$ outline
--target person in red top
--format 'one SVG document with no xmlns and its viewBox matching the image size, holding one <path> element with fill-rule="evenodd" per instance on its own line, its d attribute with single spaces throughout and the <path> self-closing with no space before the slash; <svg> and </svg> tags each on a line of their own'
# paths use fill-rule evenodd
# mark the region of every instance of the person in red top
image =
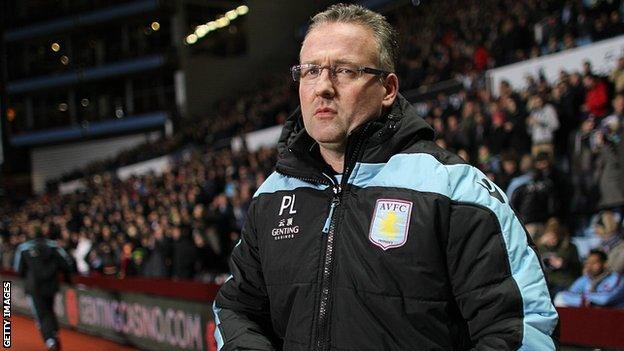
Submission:
<svg viewBox="0 0 624 351">
<path fill-rule="evenodd" d="M 479 71 L 479 72 L 487 68 L 489 61 L 489 53 L 485 46 L 481 45 L 476 48 L 476 49 L 473 56 L 474 66 L 475 70 Z"/>
<path fill-rule="evenodd" d="M 585 111 L 588 112 L 595 117 L 602 117 L 608 113 L 609 103 L 608 93 L 606 84 L 599 79 L 592 75 L 587 75 L 583 78 L 583 82 L 586 92 L 584 107 Z"/>
</svg>

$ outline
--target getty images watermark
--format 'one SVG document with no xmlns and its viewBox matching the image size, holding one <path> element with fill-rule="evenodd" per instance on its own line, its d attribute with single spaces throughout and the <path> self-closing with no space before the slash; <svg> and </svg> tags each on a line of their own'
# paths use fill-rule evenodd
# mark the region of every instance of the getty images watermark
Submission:
<svg viewBox="0 0 624 351">
<path fill-rule="evenodd" d="M 2 302 L 3 306 L 2 310 L 3 320 L 3 342 L 2 344 L 4 348 L 10 348 L 11 346 L 11 291 L 11 281 L 3 281 L 3 295 Z"/>
</svg>

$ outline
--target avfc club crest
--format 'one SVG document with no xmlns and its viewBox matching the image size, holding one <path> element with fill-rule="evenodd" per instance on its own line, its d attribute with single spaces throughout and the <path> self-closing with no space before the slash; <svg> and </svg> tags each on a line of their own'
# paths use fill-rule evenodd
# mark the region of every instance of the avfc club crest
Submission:
<svg viewBox="0 0 624 351">
<path fill-rule="evenodd" d="M 390 199 L 377 199 L 369 234 L 369 240 L 374 244 L 385 250 L 402 246 L 406 243 L 408 234 L 412 207 L 412 202 L 402 200 Z"/>
</svg>

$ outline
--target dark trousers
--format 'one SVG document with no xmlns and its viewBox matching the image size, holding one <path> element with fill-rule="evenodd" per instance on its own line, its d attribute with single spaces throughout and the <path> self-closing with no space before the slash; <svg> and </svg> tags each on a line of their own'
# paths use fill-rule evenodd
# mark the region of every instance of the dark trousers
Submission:
<svg viewBox="0 0 624 351">
<path fill-rule="evenodd" d="M 31 306 L 36 319 L 38 328 L 39 328 L 45 342 L 47 340 L 51 338 L 57 338 L 58 328 L 58 322 L 53 309 L 54 305 L 54 295 L 47 295 L 31 294 Z"/>
</svg>

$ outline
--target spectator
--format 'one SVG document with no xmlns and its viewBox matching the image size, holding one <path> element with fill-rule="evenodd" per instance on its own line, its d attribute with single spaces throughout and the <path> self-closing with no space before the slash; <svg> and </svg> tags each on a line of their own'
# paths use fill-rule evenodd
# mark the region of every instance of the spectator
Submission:
<svg viewBox="0 0 624 351">
<path fill-rule="evenodd" d="M 528 175 L 528 177 L 522 176 L 516 183 L 512 182 L 507 192 L 511 191 L 511 196 L 510 200 L 512 207 L 523 221 L 528 232 L 535 241 L 543 232 L 545 222 L 556 214 L 558 209 L 558 201 L 554 183 L 548 176 L 548 170 L 550 166 L 550 156 L 546 153 L 539 153 L 535 159 L 534 167 Z"/>
<path fill-rule="evenodd" d="M 510 136 L 509 147 L 513 149 L 520 154 L 524 154 L 530 150 L 531 143 L 528 135 L 525 121 L 527 116 L 526 111 L 522 106 L 519 106 L 517 101 L 511 94 L 507 97 L 501 97 L 501 100 L 506 117 L 506 121 L 504 124 L 504 129 Z"/>
<path fill-rule="evenodd" d="M 595 152 L 592 143 L 592 136 L 594 132 L 595 123 L 593 118 L 589 118 L 581 124 L 580 129 L 575 133 L 572 146 L 571 160 L 572 186 L 573 191 L 571 205 L 571 209 L 572 213 L 589 215 L 593 210 L 598 200 L 600 194 L 596 180 L 595 171 Z"/>
<path fill-rule="evenodd" d="M 556 307 L 575 307 L 590 306 L 613 307 L 624 308 L 624 280 L 616 273 L 609 270 L 607 266 L 607 256 L 603 251 L 597 250 L 591 250 L 585 262 L 584 269 L 584 275 L 577 279 L 568 290 L 560 292 L 555 296 L 554 303 Z"/>
<path fill-rule="evenodd" d="M 596 133 L 596 145 L 599 152 L 598 165 L 599 174 L 600 196 L 599 208 L 619 208 L 624 206 L 624 144 L 622 140 L 624 133 L 622 113 L 624 109 L 624 95 L 618 94 L 614 100 L 614 113 L 602 121 L 599 129 Z"/>
<path fill-rule="evenodd" d="M 79 239 L 76 247 L 73 252 L 73 256 L 75 260 L 78 273 L 86 276 L 89 272 L 89 265 L 86 260 L 87 256 L 92 247 L 92 243 L 85 232 L 83 230 L 79 235 Z"/>
<path fill-rule="evenodd" d="M 184 230 L 178 226 L 174 227 L 172 232 L 173 244 L 173 254 L 172 277 L 179 279 L 191 279 L 195 273 L 195 267 L 197 260 L 197 249 L 186 228 Z"/>
<path fill-rule="evenodd" d="M 154 235 L 148 239 L 147 244 L 145 247 L 148 251 L 147 260 L 145 260 L 143 271 L 144 276 L 149 277 L 161 278 L 169 276 L 171 262 L 169 258 L 172 247 L 171 239 L 169 237 L 165 237 L 162 229 L 158 227 L 154 231 Z"/>
<path fill-rule="evenodd" d="M 464 132 L 460 127 L 458 122 L 458 118 L 454 115 L 450 115 L 447 119 L 447 126 L 446 131 L 444 135 L 446 144 L 454 148 L 459 149 L 463 149 L 469 146 L 469 142 L 467 137 Z"/>
<path fill-rule="evenodd" d="M 565 71 L 562 71 L 562 77 L 560 81 L 555 87 L 552 92 L 553 103 L 555 104 L 560 126 L 555 133 L 555 150 L 558 157 L 568 158 L 569 143 L 580 123 L 580 107 L 582 103 L 576 96 L 569 83 L 570 77 Z"/>
<path fill-rule="evenodd" d="M 106 276 L 117 276 L 119 269 L 118 261 L 119 256 L 114 250 L 108 242 L 102 242 L 97 249 L 98 253 L 101 258 L 102 262 L 102 273 Z"/>
<path fill-rule="evenodd" d="M 616 93 L 624 93 L 624 57 L 620 57 L 618 60 L 616 68 L 611 72 L 610 79 L 613 84 L 614 84 L 614 88 Z"/>
<path fill-rule="evenodd" d="M 566 289 L 572 284 L 581 273 L 581 264 L 576 246 L 571 241 L 568 232 L 560 223 L 556 218 L 550 218 L 546 224 L 543 235 L 539 238 L 537 244 L 543 261 L 550 292 L 553 297 L 557 293 Z"/>
<path fill-rule="evenodd" d="M 606 115 L 608 111 L 608 92 L 606 84 L 592 74 L 588 74 L 583 79 L 583 84 L 586 90 L 586 93 L 584 107 L 585 111 L 596 118 L 600 118 Z"/>
<path fill-rule="evenodd" d="M 506 152 L 501 157 L 501 171 L 497 175 L 496 179 L 496 183 L 506 192 L 510 184 L 512 179 L 519 177 L 521 175 L 518 168 L 518 162 L 514 153 L 512 152 Z"/>
<path fill-rule="evenodd" d="M 509 140 L 511 133 L 505 127 L 506 119 L 505 114 L 497 102 L 492 102 L 490 105 L 490 114 L 492 123 L 490 128 L 488 140 L 488 145 L 491 150 L 493 154 L 500 154 L 504 150 L 508 148 Z"/>
<path fill-rule="evenodd" d="M 530 109 L 530 114 L 526 122 L 528 127 L 528 130 L 532 140 L 532 154 L 536 155 L 541 152 L 547 152 L 551 157 L 554 156 L 554 149 L 553 145 L 554 133 L 559 127 L 559 121 L 556 111 L 552 105 L 545 102 L 543 97 L 539 95 L 535 95 L 529 103 Z"/>
<path fill-rule="evenodd" d="M 144 249 L 138 248 L 132 252 L 131 259 L 127 267 L 126 276 L 131 277 L 143 276 L 143 272 L 145 265 L 145 257 L 146 253 Z"/>
<path fill-rule="evenodd" d="M 594 227 L 596 234 L 601 238 L 600 249 L 608 255 L 608 266 L 613 271 L 620 274 L 624 274 L 624 241 L 621 236 L 620 224 L 621 220 L 616 219 L 616 215 L 611 211 L 604 211 L 599 214 L 599 218 Z"/>
</svg>

